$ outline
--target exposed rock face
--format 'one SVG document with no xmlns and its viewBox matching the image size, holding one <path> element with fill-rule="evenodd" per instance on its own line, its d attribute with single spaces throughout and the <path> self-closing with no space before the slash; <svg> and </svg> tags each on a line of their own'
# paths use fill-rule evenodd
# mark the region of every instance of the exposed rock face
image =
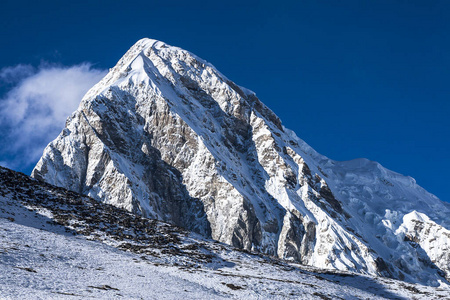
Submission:
<svg viewBox="0 0 450 300">
<path fill-rule="evenodd" d="M 147 217 L 168 221 L 229 244 L 249 250 L 259 251 L 319 267 L 382 275 L 438 286 L 449 270 L 450 258 L 442 253 L 432 254 L 429 247 L 423 247 L 421 252 L 404 237 L 412 235 L 401 228 L 403 217 L 414 210 L 426 214 L 436 227 L 431 232 L 448 232 L 450 207 L 416 185 L 413 179 L 387 170 L 377 163 L 362 159 L 346 162 L 336 162 L 317 153 L 291 131 L 283 127 L 279 118 L 250 91 L 234 84 L 207 62 L 184 50 L 151 39 L 142 39 L 135 44 L 101 82 L 94 86 L 84 97 L 77 111 L 68 118 L 65 129 L 45 150 L 44 154 L 32 173 L 33 177 L 76 191 Z M 412 257 L 417 264 L 412 270 L 406 257 Z M 448 250 L 449 238 L 437 242 Z M 421 242 L 425 233 L 419 233 Z M 429 263 L 438 259 L 445 261 Z"/>
</svg>

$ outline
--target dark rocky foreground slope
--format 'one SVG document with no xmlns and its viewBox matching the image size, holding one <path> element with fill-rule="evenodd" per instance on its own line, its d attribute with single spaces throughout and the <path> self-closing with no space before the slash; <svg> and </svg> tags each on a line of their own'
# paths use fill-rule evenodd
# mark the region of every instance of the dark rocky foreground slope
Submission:
<svg viewBox="0 0 450 300">
<path fill-rule="evenodd" d="M 76 193 L 31 178 L 23 174 L 0 167 L 0 296 L 7 299 L 20 297 L 29 299 L 46 298 L 127 298 L 160 298 L 171 299 L 209 297 L 220 298 L 224 297 L 270 299 L 278 298 L 313 299 L 379 299 L 383 298 L 398 299 L 443 299 L 450 291 L 447 287 L 435 288 L 344 272 L 319 270 L 275 258 L 240 250 L 190 233 L 178 227 L 155 220 L 147 219 Z"/>
</svg>

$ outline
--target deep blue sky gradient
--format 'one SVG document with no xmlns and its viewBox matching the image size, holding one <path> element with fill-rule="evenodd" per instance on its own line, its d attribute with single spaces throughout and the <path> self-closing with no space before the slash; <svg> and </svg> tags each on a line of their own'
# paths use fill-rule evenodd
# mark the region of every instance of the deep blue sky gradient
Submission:
<svg viewBox="0 0 450 300">
<path fill-rule="evenodd" d="M 291 129 L 319 152 L 335 160 L 347 160 L 363 157 L 378 161 L 387 168 L 415 178 L 419 184 L 445 201 L 450 201 L 447 185 L 450 181 L 450 141 L 449 100 L 450 90 L 450 1 L 243 1 L 107 1 L 17 1 L 3 0 L 0 4 L 0 31 L 1 37 L 0 68 L 21 63 L 38 65 L 43 61 L 68 65 L 89 61 L 97 67 L 106 69 L 112 67 L 131 45 L 143 37 L 155 38 L 190 51 L 214 64 L 219 70 L 236 83 L 250 89 L 281 118 L 285 126 Z M 0 92 L 5 93 L 4 85 Z"/>
</svg>

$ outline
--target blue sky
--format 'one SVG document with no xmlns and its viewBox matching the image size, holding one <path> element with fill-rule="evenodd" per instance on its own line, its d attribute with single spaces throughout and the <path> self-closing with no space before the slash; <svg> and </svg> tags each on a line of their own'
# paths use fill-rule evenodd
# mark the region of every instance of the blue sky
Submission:
<svg viewBox="0 0 450 300">
<path fill-rule="evenodd" d="M 391 170 L 414 177 L 420 185 L 443 200 L 450 201 L 447 185 L 450 180 L 450 141 L 449 100 L 450 92 L 450 1 L 307 1 L 153 1 L 15 1 L 3 0 L 0 4 L 0 127 L 0 163 L 29 174 L 44 146 L 58 134 L 69 111 L 74 110 L 82 93 L 119 59 L 132 44 L 142 37 L 154 38 L 190 51 L 214 64 L 219 70 L 236 83 L 250 89 L 281 118 L 284 124 L 319 152 L 333 159 L 342 160 L 364 157 L 377 161 Z M 63 79 L 71 79 L 71 85 L 66 86 Z M 67 93 L 67 104 L 60 98 Z"/>
</svg>

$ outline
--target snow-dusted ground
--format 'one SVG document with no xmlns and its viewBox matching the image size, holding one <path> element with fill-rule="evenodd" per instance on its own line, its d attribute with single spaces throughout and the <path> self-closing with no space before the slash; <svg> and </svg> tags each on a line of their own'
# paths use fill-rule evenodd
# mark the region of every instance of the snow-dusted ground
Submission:
<svg viewBox="0 0 450 300">
<path fill-rule="evenodd" d="M 258 254 L 240 251 L 224 244 L 205 239 L 168 224 L 141 218 L 124 211 L 37 181 L 19 173 L 0 168 L 0 299 L 77 299 L 92 298 L 115 299 L 213 299 L 228 298 L 263 299 L 291 298 L 298 299 L 378 299 L 382 298 L 405 299 L 450 299 L 450 287 L 436 288 L 409 284 L 399 281 L 356 274 L 314 269 Z"/>
</svg>

